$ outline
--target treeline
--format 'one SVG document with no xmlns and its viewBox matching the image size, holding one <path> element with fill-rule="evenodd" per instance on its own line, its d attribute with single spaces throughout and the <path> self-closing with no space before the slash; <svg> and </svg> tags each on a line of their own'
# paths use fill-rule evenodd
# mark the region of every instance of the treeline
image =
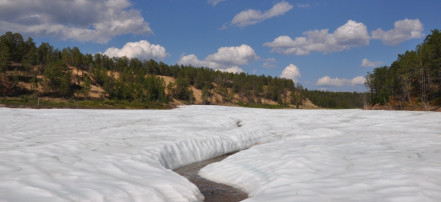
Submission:
<svg viewBox="0 0 441 202">
<path fill-rule="evenodd" d="M 307 90 L 307 89 L 303 91 L 304 96 L 311 100 L 314 104 L 322 108 L 348 109 L 349 108 L 364 108 L 366 95 L 366 93 L 352 92 L 333 92 L 313 90 Z"/>
<path fill-rule="evenodd" d="M 167 104 L 176 100 L 189 104 L 195 103 L 196 99 L 201 100 L 201 104 L 218 104 L 229 103 L 244 106 L 267 106 L 277 104 L 282 107 L 301 107 L 308 97 L 315 105 L 326 108 L 358 108 L 363 107 L 360 100 L 361 94 L 357 93 L 310 91 L 288 79 L 262 75 L 249 75 L 245 73 L 238 74 L 219 71 L 208 68 L 178 65 L 170 65 L 152 60 L 142 61 L 136 58 L 118 57 L 111 57 L 101 54 L 84 54 L 76 47 L 70 48 L 56 49 L 48 43 L 42 43 L 37 47 L 32 38 L 23 39 L 22 34 L 8 32 L 0 37 L 0 97 L 16 97 L 25 96 L 88 100 L 93 99 L 122 101 L 126 102 Z M 91 97 L 92 93 L 99 94 L 99 97 Z M 168 78 L 172 78 L 172 81 L 164 81 Z M 96 88 L 103 89 L 97 93 Z M 194 91 L 198 91 L 197 98 Z"/>
<path fill-rule="evenodd" d="M 42 43 L 38 48 L 32 38 L 29 38 L 24 42 L 22 34 L 8 32 L 0 37 L 0 81 L 1 96 L 7 96 L 32 95 L 69 98 L 82 96 L 87 97 L 91 88 L 91 83 L 100 83 L 108 94 L 103 96 L 113 99 L 117 99 L 138 100 L 142 102 L 166 102 L 165 89 L 164 81 L 158 77 L 148 75 L 141 69 L 137 69 L 129 66 L 126 58 L 118 58 L 112 59 L 104 57 L 100 55 L 82 54 L 77 47 L 71 48 L 65 48 L 61 50 L 55 49 L 48 43 Z M 106 62 L 112 65 L 112 67 L 120 67 L 117 77 L 107 73 L 104 69 L 108 67 Z M 79 70 L 74 74 L 69 66 Z"/>
<path fill-rule="evenodd" d="M 293 104 L 299 104 L 303 98 L 297 93 L 295 84 L 292 80 L 268 76 L 259 76 L 242 73 L 238 74 L 216 71 L 212 69 L 178 65 L 169 65 L 152 60 L 142 61 L 135 58 L 119 57 L 112 58 L 102 54 L 84 54 L 76 47 L 72 48 L 56 49 L 48 43 L 42 43 L 37 47 L 32 38 L 24 40 L 21 34 L 8 32 L 0 37 L 0 96 L 12 96 L 31 95 L 68 98 L 82 98 L 87 99 L 93 85 L 98 86 L 105 91 L 102 95 L 103 99 L 167 103 L 174 99 L 183 101 L 187 103 L 193 103 L 195 99 L 191 86 L 201 91 L 203 103 L 208 104 L 212 101 L 214 94 L 220 95 L 220 103 L 232 102 L 239 97 L 239 102 L 264 104 L 265 99 L 286 105 Z M 167 84 L 161 76 L 173 77 L 175 81 Z"/>
<path fill-rule="evenodd" d="M 381 105 L 389 104 L 401 109 L 407 107 L 422 107 L 428 109 L 432 106 L 441 106 L 441 34 L 439 30 L 435 29 L 427 36 L 423 42 L 417 46 L 415 50 L 407 51 L 403 54 L 399 54 L 397 59 L 389 66 L 385 66 L 374 69 L 372 73 L 368 73 L 366 77 L 366 84 L 369 89 L 369 100 L 372 105 L 378 104 Z"/>
</svg>

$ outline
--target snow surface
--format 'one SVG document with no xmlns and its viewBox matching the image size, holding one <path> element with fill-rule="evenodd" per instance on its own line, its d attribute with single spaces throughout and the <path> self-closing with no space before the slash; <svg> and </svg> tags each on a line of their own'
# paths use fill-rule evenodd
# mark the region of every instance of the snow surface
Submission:
<svg viewBox="0 0 441 202">
<path fill-rule="evenodd" d="M 170 110 L 86 110 L 54 109 L 46 110 L 0 108 L 0 201 L 149 201 L 201 201 L 203 197 L 197 188 L 185 178 L 175 173 L 171 169 L 231 152 L 241 150 L 257 144 L 273 141 L 278 138 L 267 133 L 265 124 L 254 127 L 237 127 L 238 117 L 249 119 L 254 116 L 253 112 L 235 108 L 193 106 Z M 238 116 L 234 115 L 237 110 L 242 111 Z"/>
<path fill-rule="evenodd" d="M 282 111 L 258 111 L 255 116 L 266 116 L 273 128 L 269 133 L 285 136 L 280 141 L 259 145 L 233 155 L 221 162 L 211 164 L 202 169 L 198 174 L 203 177 L 239 188 L 249 193 L 250 198 L 244 201 L 406 201 L 441 201 L 441 113 L 427 112 L 379 111 L 344 110 L 284 110 Z"/>
<path fill-rule="evenodd" d="M 16 109 L 0 108 L 0 201 L 199 201 L 204 199 L 198 189 L 185 178 L 175 173 L 171 169 L 231 152 L 245 149 L 221 162 L 209 165 L 200 171 L 200 175 L 212 180 L 231 185 L 244 190 L 250 194 L 249 201 L 441 201 L 441 113 L 346 110 L 272 110 L 211 106 L 187 106 L 172 110 L 126 110 Z"/>
</svg>

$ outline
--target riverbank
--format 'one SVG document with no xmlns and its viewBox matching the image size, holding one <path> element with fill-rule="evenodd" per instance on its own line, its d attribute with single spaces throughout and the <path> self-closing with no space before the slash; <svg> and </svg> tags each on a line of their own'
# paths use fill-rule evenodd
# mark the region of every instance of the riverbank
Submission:
<svg viewBox="0 0 441 202">
<path fill-rule="evenodd" d="M 383 105 L 375 104 L 377 105 L 372 105 L 367 107 L 366 109 L 369 110 L 386 110 L 405 111 L 430 111 L 441 112 L 441 106 L 431 105 L 426 106 L 416 105 L 411 106 L 409 105 L 401 105 L 403 106 L 397 105 L 393 105 L 389 104 Z"/>
<path fill-rule="evenodd" d="M 77 109 L 171 109 L 175 108 L 179 105 L 193 105 L 187 103 L 174 101 L 169 103 L 145 102 L 121 100 L 95 99 L 67 99 L 61 98 L 39 97 L 23 96 L 21 97 L 4 97 L 0 98 L 0 107 L 19 108 L 49 109 L 52 108 Z M 231 103 L 226 103 L 224 104 L 215 104 L 213 105 L 225 106 L 229 106 L 253 108 L 278 109 L 295 108 L 289 105 L 287 106 L 275 104 L 261 104 Z M 314 105 L 307 103 L 309 104 L 302 108 L 314 109 Z"/>
<path fill-rule="evenodd" d="M 173 104 L 162 103 L 148 102 L 126 101 L 122 100 L 84 100 L 86 99 L 79 100 L 58 98 L 39 97 L 41 98 L 22 96 L 24 97 L 6 97 L 0 98 L 0 107 L 19 108 L 27 108 L 42 109 L 57 108 L 80 109 L 171 109 L 177 106 Z"/>
</svg>

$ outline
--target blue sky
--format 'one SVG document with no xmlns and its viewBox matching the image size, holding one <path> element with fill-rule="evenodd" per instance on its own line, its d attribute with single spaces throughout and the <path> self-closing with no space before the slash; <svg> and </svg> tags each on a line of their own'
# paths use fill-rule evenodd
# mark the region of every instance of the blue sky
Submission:
<svg viewBox="0 0 441 202">
<path fill-rule="evenodd" d="M 57 48 L 78 46 L 83 53 L 95 53 L 100 52 L 113 56 L 123 56 L 161 60 L 168 64 L 190 64 L 196 66 L 204 66 L 225 71 L 281 76 L 292 79 L 310 89 L 323 89 L 335 91 L 364 91 L 363 78 L 375 66 L 388 65 L 397 58 L 398 54 L 415 48 L 432 29 L 441 29 L 441 0 L 373 0 L 369 1 L 353 0 L 228 0 L 160 0 L 153 1 L 131 0 L 106 0 L 98 1 L 76 0 L 6 0 L 0 2 L 0 32 L 12 31 L 21 33 L 25 36 L 31 36 L 37 43 L 48 42 Z"/>
</svg>

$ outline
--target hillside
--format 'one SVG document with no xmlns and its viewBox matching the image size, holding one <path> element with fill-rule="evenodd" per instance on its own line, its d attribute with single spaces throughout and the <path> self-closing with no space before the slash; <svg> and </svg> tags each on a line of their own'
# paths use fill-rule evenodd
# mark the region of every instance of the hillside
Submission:
<svg viewBox="0 0 441 202">
<path fill-rule="evenodd" d="M 82 101 L 92 101 L 108 103 L 113 100 L 109 94 L 99 82 L 90 70 L 82 70 L 74 66 L 67 65 L 68 71 L 73 90 L 72 94 L 68 96 L 62 96 L 48 93 L 47 87 L 45 83 L 50 79 L 45 75 L 36 73 L 40 67 L 37 65 L 32 67 L 28 70 L 20 63 L 11 63 L 8 69 L 2 75 L 2 85 L 6 87 L 11 96 L 7 99 L 3 97 L 3 102 L 8 103 L 7 100 L 13 100 L 18 101 L 21 105 L 33 107 L 33 100 L 40 100 L 42 105 L 43 101 L 52 102 L 57 102 L 61 104 L 66 103 L 73 102 L 75 108 L 75 102 Z M 193 95 L 191 101 L 172 97 L 167 101 L 168 107 L 179 105 L 194 104 L 200 105 L 205 104 L 236 106 L 242 105 L 257 104 L 254 106 L 269 107 L 281 106 L 278 102 L 264 97 L 256 98 L 251 102 L 239 94 L 234 92 L 232 88 L 226 88 L 232 100 L 225 100 L 217 89 L 218 85 L 213 82 L 212 85 L 214 87 L 204 94 L 203 89 L 196 88 L 195 85 L 189 85 L 188 88 Z M 164 86 L 172 86 L 176 84 L 176 78 L 171 76 L 156 75 L 163 82 Z M 299 108 L 319 108 L 308 99 L 304 98 Z M 115 71 L 107 71 L 106 75 L 118 81 L 120 77 L 119 72 Z M 165 95 L 173 95 L 173 89 L 165 88 Z M 290 101 L 284 101 L 289 103 L 285 107 L 296 108 Z M 81 107 L 88 108 L 86 105 Z M 287 97 L 291 95 L 290 91 Z M 67 103 L 66 107 L 70 107 Z M 45 107 L 41 105 L 37 107 Z M 268 89 L 268 86 L 263 87 Z"/>
<path fill-rule="evenodd" d="M 54 49 L 49 43 L 43 43 L 37 47 L 30 37 L 25 42 L 19 33 L 8 32 L 0 37 L 0 98 L 0 104 L 9 106 L 30 107 L 108 108 L 170 108 L 177 105 L 190 104 L 208 104 L 268 108 L 317 108 L 317 102 L 323 107 L 336 108 L 362 108 L 361 100 L 362 94 L 333 93 L 317 91 L 309 91 L 299 84 L 295 84 L 293 80 L 263 75 L 251 75 L 244 73 L 233 73 L 218 71 L 208 68 L 177 65 L 169 65 L 153 60 L 141 61 L 135 58 L 117 57 L 112 58 L 102 54 L 84 54 L 76 47 L 72 48 Z M 343 105 L 334 103 L 348 103 Z"/>
</svg>

